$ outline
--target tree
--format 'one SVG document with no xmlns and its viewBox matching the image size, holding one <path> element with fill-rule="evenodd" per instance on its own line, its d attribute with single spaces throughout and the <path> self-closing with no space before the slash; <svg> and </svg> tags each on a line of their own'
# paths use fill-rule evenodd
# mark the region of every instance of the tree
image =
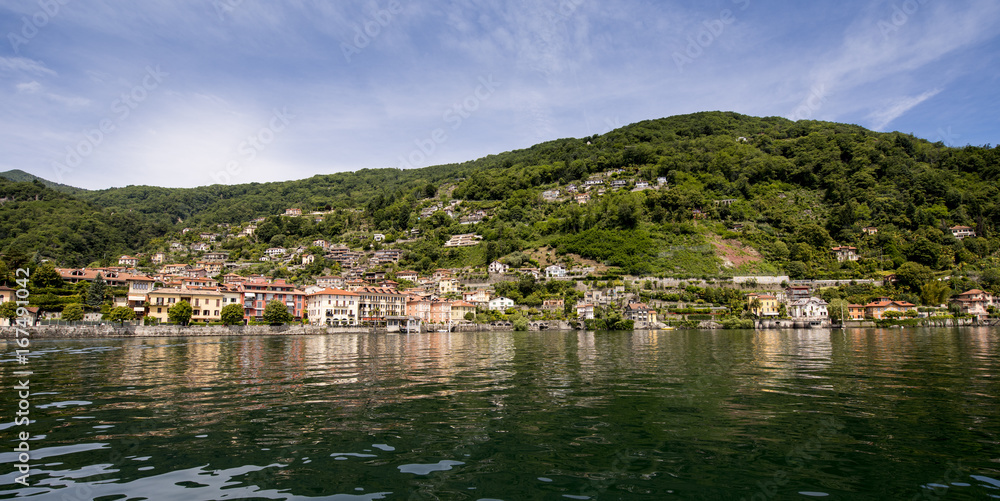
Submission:
<svg viewBox="0 0 1000 501">
<path fill-rule="evenodd" d="M 828 302 L 827 308 L 829 319 L 837 321 L 841 321 L 849 318 L 848 310 L 849 304 L 845 299 L 836 298 Z"/>
<path fill-rule="evenodd" d="M 276 300 L 271 300 L 266 306 L 263 315 L 265 321 L 272 325 L 278 325 L 290 322 L 294 320 L 292 314 L 288 312 L 287 306 L 283 302 Z"/>
<path fill-rule="evenodd" d="M 73 303 L 65 306 L 62 311 L 61 319 L 67 321 L 81 321 L 84 317 L 84 312 L 82 304 L 78 303 Z"/>
<path fill-rule="evenodd" d="M 928 282 L 933 278 L 933 272 L 929 267 L 910 261 L 908 261 L 900 266 L 896 271 L 896 281 L 904 288 L 912 292 L 918 293 L 923 285 Z"/>
<path fill-rule="evenodd" d="M 182 300 L 168 309 L 168 317 L 171 322 L 186 326 L 192 317 L 193 309 L 190 303 Z"/>
<path fill-rule="evenodd" d="M 474 313 L 472 312 L 467 312 L 464 317 L 466 321 L 474 321 L 476 317 Z"/>
<path fill-rule="evenodd" d="M 111 310 L 108 316 L 108 320 L 121 323 L 122 324 L 126 321 L 131 321 L 136 319 L 134 310 L 126 306 L 119 306 Z"/>
<path fill-rule="evenodd" d="M 224 325 L 231 325 L 242 324 L 244 317 L 244 311 L 241 305 L 233 303 L 223 307 L 221 311 L 221 320 Z"/>
<path fill-rule="evenodd" d="M 0 318 L 6 318 L 12 322 L 18 317 L 17 312 L 17 307 L 16 302 L 12 301 L 8 301 L 0 304 Z"/>
<path fill-rule="evenodd" d="M 952 292 L 949 286 L 944 282 L 936 280 L 932 280 L 923 284 L 920 297 L 922 302 L 926 305 L 937 305 L 945 303 Z"/>
<path fill-rule="evenodd" d="M 99 307 L 104 302 L 107 286 L 107 285 L 100 273 L 98 273 L 95 280 L 88 287 L 86 303 L 92 307 Z"/>
<path fill-rule="evenodd" d="M 41 287 L 51 287 L 56 288 L 63 287 L 65 283 L 51 262 L 48 262 L 43 264 L 36 269 L 32 270 L 31 277 L 31 281 L 34 286 Z"/>
</svg>

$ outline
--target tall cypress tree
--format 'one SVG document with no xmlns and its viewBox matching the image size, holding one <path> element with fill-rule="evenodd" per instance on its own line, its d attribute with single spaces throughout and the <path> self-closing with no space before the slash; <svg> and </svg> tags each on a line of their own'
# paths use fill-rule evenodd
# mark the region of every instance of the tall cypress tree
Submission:
<svg viewBox="0 0 1000 501">
<path fill-rule="evenodd" d="M 92 307 L 99 307 L 103 303 L 107 286 L 101 274 L 99 272 L 95 280 L 95 281 L 90 284 L 87 295 L 86 303 Z"/>
</svg>

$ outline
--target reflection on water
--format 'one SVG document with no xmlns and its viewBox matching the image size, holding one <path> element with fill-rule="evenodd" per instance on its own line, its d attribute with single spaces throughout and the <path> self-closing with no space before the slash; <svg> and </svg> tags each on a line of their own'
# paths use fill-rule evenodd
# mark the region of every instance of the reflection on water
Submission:
<svg viewBox="0 0 1000 501">
<path fill-rule="evenodd" d="M 976 499 L 1000 495 L 1000 428 L 998 331 L 985 329 L 872 330 L 475 333 L 37 341 L 33 360 L 33 472 L 28 489 L 15 485 L 13 426 L 0 424 L 11 446 L 0 452 L 0 498 L 39 495 L 38 499 L 325 499 L 348 500 L 397 499 L 800 499 L 819 496 L 835 499 L 921 498 Z M 5 387 L 11 388 L 14 344 L 6 344 L 0 371 Z M 16 406 L 14 391 L 0 391 L 4 410 Z"/>
</svg>

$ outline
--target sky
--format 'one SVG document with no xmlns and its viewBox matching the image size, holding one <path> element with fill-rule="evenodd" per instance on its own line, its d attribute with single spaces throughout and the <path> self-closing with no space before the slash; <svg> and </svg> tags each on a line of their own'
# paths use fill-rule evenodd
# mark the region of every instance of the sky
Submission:
<svg viewBox="0 0 1000 501">
<path fill-rule="evenodd" d="M 181 187 L 288 180 L 366 168 L 414 168 L 471 160 L 560 138 L 592 136 L 635 122 L 701 111 L 723 110 L 753 115 L 846 122 L 881 131 L 896 130 L 953 146 L 1000 144 L 1000 3 L 993 0 L 848 0 L 805 2 L 750 0 L 683 1 L 653 0 L 408 1 L 122 0 L 0 0 L 0 171 L 20 169 L 52 181 L 90 189 L 142 185 Z"/>
</svg>

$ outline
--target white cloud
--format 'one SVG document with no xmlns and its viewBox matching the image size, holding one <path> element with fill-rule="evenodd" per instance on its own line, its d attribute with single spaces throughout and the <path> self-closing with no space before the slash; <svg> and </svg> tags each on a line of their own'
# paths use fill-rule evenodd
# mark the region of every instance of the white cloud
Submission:
<svg viewBox="0 0 1000 501">
<path fill-rule="evenodd" d="M 872 122 L 871 129 L 882 131 L 890 123 L 921 103 L 938 94 L 943 89 L 932 89 L 917 96 L 897 98 L 892 100 L 884 107 L 872 113 L 869 118 Z"/>
<path fill-rule="evenodd" d="M 42 75 L 57 76 L 56 72 L 46 67 L 44 63 L 27 58 L 21 57 L 8 57 L 0 56 L 0 70 L 11 72 L 38 74 Z"/>
<path fill-rule="evenodd" d="M 40 83 L 36 81 L 32 81 L 30 82 L 20 83 L 16 85 L 16 88 L 19 93 L 36 93 L 41 87 Z"/>
</svg>

